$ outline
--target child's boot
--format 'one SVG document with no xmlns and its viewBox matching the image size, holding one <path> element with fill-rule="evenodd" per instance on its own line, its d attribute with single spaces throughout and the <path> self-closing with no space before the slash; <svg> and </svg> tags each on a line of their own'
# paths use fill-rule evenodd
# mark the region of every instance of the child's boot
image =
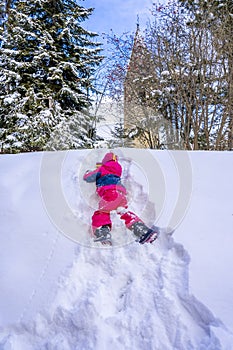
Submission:
<svg viewBox="0 0 233 350">
<path fill-rule="evenodd" d="M 134 223 L 130 228 L 133 232 L 138 238 L 137 241 L 141 244 L 147 243 L 151 243 L 155 240 L 156 240 L 158 236 L 158 232 L 156 230 L 149 228 L 142 222 L 138 221 L 139 222 Z"/>
<path fill-rule="evenodd" d="M 95 237 L 94 242 L 100 242 L 104 245 L 111 245 L 111 238 L 110 227 L 109 225 L 105 225 L 96 229 L 94 234 L 96 238 Z"/>
</svg>

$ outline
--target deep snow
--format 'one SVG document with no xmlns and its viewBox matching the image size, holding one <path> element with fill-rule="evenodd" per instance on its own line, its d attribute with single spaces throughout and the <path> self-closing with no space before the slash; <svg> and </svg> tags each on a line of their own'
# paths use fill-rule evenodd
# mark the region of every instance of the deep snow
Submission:
<svg viewBox="0 0 233 350">
<path fill-rule="evenodd" d="M 233 212 L 232 204 L 233 192 L 233 154 L 229 152 L 210 152 L 156 151 L 129 149 L 116 149 L 124 169 L 123 180 L 128 189 L 130 208 L 150 224 L 154 223 L 162 228 L 159 239 L 152 245 L 139 245 L 113 212 L 113 248 L 104 248 L 92 242 L 89 231 L 90 219 L 96 205 L 95 186 L 81 181 L 84 171 L 93 167 L 104 154 L 105 149 L 94 150 L 8 155 L 0 155 L 0 215 L 1 223 L 0 242 L 1 246 L 0 265 L 0 350 L 34 350 L 45 349 L 58 350 L 103 349 L 204 350 L 233 349 L 233 280 L 232 276 Z"/>
</svg>

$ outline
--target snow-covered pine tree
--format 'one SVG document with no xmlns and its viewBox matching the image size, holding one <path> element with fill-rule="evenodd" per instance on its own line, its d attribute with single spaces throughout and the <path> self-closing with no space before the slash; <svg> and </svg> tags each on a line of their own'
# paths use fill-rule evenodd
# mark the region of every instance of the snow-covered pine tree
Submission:
<svg viewBox="0 0 233 350">
<path fill-rule="evenodd" d="M 110 144 L 111 148 L 116 147 L 128 147 L 130 146 L 129 142 L 125 133 L 124 126 L 124 122 L 123 118 L 120 117 L 119 120 L 118 124 L 117 122 L 114 128 L 111 132 L 113 139 L 112 139 Z"/>
<path fill-rule="evenodd" d="M 77 144 L 76 140 L 80 138 L 79 146 L 85 146 L 88 139 L 92 132 L 91 119 L 86 113 L 81 113 L 90 103 L 89 91 L 93 88 L 92 79 L 92 74 L 102 58 L 100 55 L 101 47 L 95 40 L 96 34 L 83 29 L 80 23 L 89 17 L 93 9 L 87 9 L 78 5 L 76 0 L 29 0 L 25 1 L 12 0 L 6 10 L 6 1 L 1 1 L 1 7 L 5 9 L 4 19 L 0 23 L 0 88 L 1 92 L 0 99 L 0 138 L 2 151 L 7 152 L 40 150 L 45 148 L 53 130 L 58 124 L 57 136 L 61 138 L 62 133 L 61 126 L 68 128 L 75 129 L 75 142 L 67 143 L 65 138 L 63 148 Z"/>
</svg>

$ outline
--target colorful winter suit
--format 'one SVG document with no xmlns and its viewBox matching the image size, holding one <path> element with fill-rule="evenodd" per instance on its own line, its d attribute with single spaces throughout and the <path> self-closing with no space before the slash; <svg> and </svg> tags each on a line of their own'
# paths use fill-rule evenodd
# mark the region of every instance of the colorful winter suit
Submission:
<svg viewBox="0 0 233 350">
<path fill-rule="evenodd" d="M 105 155 L 105 156 L 99 166 L 93 171 L 87 171 L 83 178 L 87 182 L 96 182 L 96 192 L 100 198 L 98 208 L 94 213 L 92 217 L 92 226 L 94 234 L 97 229 L 102 226 L 108 225 L 111 230 L 112 224 L 110 214 L 111 211 L 116 210 L 120 217 L 124 221 L 127 228 L 131 229 L 136 222 L 143 222 L 135 214 L 127 210 L 127 194 L 126 189 L 121 182 L 122 168 L 118 161 L 117 157 L 114 153 L 110 152 Z"/>
</svg>

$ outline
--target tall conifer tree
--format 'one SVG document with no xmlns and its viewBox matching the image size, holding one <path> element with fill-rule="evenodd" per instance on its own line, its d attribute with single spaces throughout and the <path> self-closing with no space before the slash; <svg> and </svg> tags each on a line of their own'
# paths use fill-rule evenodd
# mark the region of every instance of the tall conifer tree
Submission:
<svg viewBox="0 0 233 350">
<path fill-rule="evenodd" d="M 0 138 L 3 151 L 24 151 L 41 150 L 45 147 L 55 127 L 70 124 L 75 125 L 75 140 L 70 139 L 69 143 L 66 147 L 86 146 L 91 135 L 91 121 L 89 115 L 81 113 L 90 103 L 89 93 L 93 87 L 91 78 L 95 68 L 101 60 L 99 44 L 94 41 L 96 34 L 84 30 L 80 23 L 88 18 L 93 10 L 79 6 L 75 0 L 12 0 L 7 7 L 2 0 L 2 8 L 5 8 L 5 14 L 1 23 L 0 42 L 0 91 Z"/>
</svg>

